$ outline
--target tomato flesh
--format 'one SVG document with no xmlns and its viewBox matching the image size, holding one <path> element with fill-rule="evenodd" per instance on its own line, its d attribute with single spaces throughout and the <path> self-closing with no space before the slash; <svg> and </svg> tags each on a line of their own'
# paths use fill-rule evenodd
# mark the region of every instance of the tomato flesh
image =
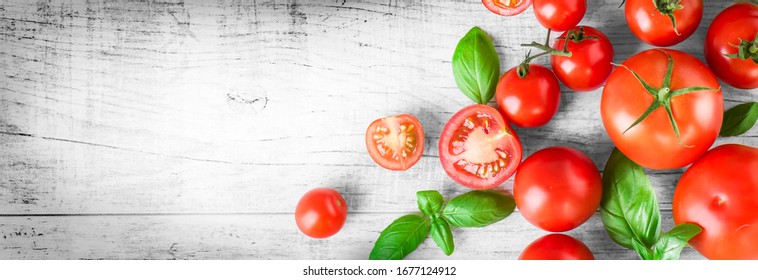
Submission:
<svg viewBox="0 0 758 280">
<path fill-rule="evenodd" d="M 494 13 L 499 15 L 506 16 L 511 16 L 516 15 L 521 13 L 525 10 L 532 4 L 532 0 L 482 0 L 483 5 L 489 10 Z"/>
<path fill-rule="evenodd" d="M 594 256 L 588 247 L 580 241 L 570 236 L 562 234 L 549 234 L 538 239 L 529 244 L 522 252 L 518 260 L 595 260 Z"/>
<path fill-rule="evenodd" d="M 675 224 L 693 223 L 701 226 L 704 230 L 688 242 L 704 256 L 710 259 L 758 259 L 758 188 L 758 148 L 734 144 L 728 144 L 714 148 L 693 164 L 684 172 L 675 189 L 673 201 L 673 213 Z"/>
<path fill-rule="evenodd" d="M 378 119 L 371 123 L 368 128 L 366 134 L 366 145 L 371 157 L 376 163 L 385 168 L 391 170 L 407 170 L 418 162 L 424 150 L 424 132 L 422 127 L 418 120 L 413 116 L 409 114 L 402 114 L 400 115 Z"/>
<path fill-rule="evenodd" d="M 464 186 L 475 189 L 486 189 L 493 188 L 507 180 L 514 172 L 521 159 L 521 144 L 516 134 L 497 110 L 489 106 L 476 104 L 464 108 L 453 116 L 444 127 L 439 144 L 440 159 L 447 174 L 455 181 Z"/>
<path fill-rule="evenodd" d="M 336 190 L 329 188 L 315 188 L 305 193 L 298 203 L 295 212 L 296 223 L 301 232 L 313 238 L 325 238 L 333 235 L 340 231 L 346 221 L 347 211 L 347 206 L 343 197 Z"/>
</svg>

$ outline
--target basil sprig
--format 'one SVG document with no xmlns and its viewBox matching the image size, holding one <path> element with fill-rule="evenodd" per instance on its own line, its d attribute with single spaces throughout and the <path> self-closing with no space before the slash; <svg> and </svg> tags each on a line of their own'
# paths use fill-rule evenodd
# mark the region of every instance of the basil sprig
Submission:
<svg viewBox="0 0 758 280">
<path fill-rule="evenodd" d="M 478 27 L 474 27 L 458 42 L 452 58 L 452 65 L 455 82 L 460 90 L 468 97 L 475 102 L 481 104 L 487 104 L 494 96 L 500 72 L 500 61 L 490 36 Z"/>
<path fill-rule="evenodd" d="M 722 125 L 720 132 L 720 136 L 737 136 L 745 133 L 753 127 L 758 119 L 758 102 L 747 102 L 733 107 L 725 112 L 724 115 Z"/>
<path fill-rule="evenodd" d="M 655 192 L 642 167 L 632 161 L 617 149 L 614 149 L 606 164 L 603 174 L 603 196 L 601 202 L 601 218 L 607 232 L 613 241 L 622 246 L 636 251 L 643 260 L 664 260 L 678 259 L 682 250 L 690 239 L 703 230 L 698 225 L 685 223 L 678 225 L 668 232 L 662 234 L 661 229 L 660 212 Z"/>
<path fill-rule="evenodd" d="M 402 259 L 415 250 L 430 234 L 434 241 L 443 251 L 447 255 L 451 255 L 454 250 L 452 227 L 483 227 L 502 220 L 514 211 L 515 205 L 513 198 L 502 193 L 489 190 L 475 190 L 451 199 L 443 208 L 444 200 L 439 192 L 432 190 L 417 192 L 417 202 L 421 215 L 415 214 L 406 215 L 394 221 L 382 231 L 369 256 L 370 260 L 395 260 Z"/>
</svg>

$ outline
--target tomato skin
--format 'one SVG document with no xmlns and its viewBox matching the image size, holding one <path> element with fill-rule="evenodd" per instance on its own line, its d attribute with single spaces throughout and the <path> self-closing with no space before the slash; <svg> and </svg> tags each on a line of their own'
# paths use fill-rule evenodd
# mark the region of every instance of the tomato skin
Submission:
<svg viewBox="0 0 758 280">
<path fill-rule="evenodd" d="M 711 24 L 707 32 L 705 40 L 705 57 L 708 64 L 717 76 L 726 83 L 734 87 L 742 89 L 753 89 L 758 88 L 758 64 L 749 59 L 745 60 L 737 58 L 729 58 L 722 54 L 734 54 L 738 52 L 738 49 L 730 44 L 739 45 L 741 39 L 747 41 L 752 41 L 758 33 L 758 5 L 750 3 L 741 3 L 730 6 L 717 15 Z"/>
<path fill-rule="evenodd" d="M 703 12 L 702 0 L 683 0 L 679 3 L 684 7 L 673 12 L 677 27 L 680 35 L 677 35 L 673 27 L 673 23 L 669 17 L 657 11 L 653 0 L 627 0 L 625 3 L 625 16 L 627 24 L 634 35 L 644 42 L 652 45 L 662 47 L 675 45 L 683 41 L 693 34 L 697 28 L 701 20 Z"/>
<path fill-rule="evenodd" d="M 539 22 L 546 28 L 556 31 L 564 31 L 574 28 L 582 19 L 586 12 L 587 5 L 586 0 L 533 0 L 534 10 L 535 15 Z"/>
<path fill-rule="evenodd" d="M 505 5 L 510 1 L 506 1 L 504 4 L 502 0 L 482 0 L 483 5 L 489 10 L 494 13 L 503 16 L 511 16 L 516 15 L 521 13 L 525 10 L 532 4 L 532 0 L 520 0 L 514 3 L 509 6 Z"/>
<path fill-rule="evenodd" d="M 419 161 L 424 150 L 425 137 L 423 128 L 418 120 L 413 116 L 409 114 L 403 114 L 379 119 L 372 122 L 367 129 L 365 139 L 367 148 L 372 159 L 382 167 L 391 170 L 400 171 L 409 169 Z M 399 150 L 401 152 L 393 152 Z"/>
<path fill-rule="evenodd" d="M 710 259 L 758 259 L 758 179 L 758 149 L 737 144 L 728 144 L 714 148 L 697 161 L 684 172 L 675 190 L 673 201 L 673 212 L 675 224 L 694 223 L 702 227 L 703 231 L 688 242 L 704 256 Z"/>
<path fill-rule="evenodd" d="M 521 142 L 515 132 L 496 109 L 485 105 L 475 104 L 462 109 L 452 116 L 443 129 L 439 142 L 439 155 L 443 168 L 450 178 L 462 185 L 474 189 L 489 189 L 498 186 L 512 176 L 521 160 L 522 154 Z M 485 171 L 484 177 L 478 174 Z"/>
<path fill-rule="evenodd" d="M 496 90 L 496 100 L 501 111 L 507 120 L 520 127 L 530 128 L 542 126 L 551 120 L 557 111 L 560 103 L 560 86 L 553 72 L 541 65 L 531 64 L 528 73 L 524 78 L 519 77 L 517 67 L 510 69 L 503 75 L 498 83 Z"/>
<path fill-rule="evenodd" d="M 707 66 L 689 54 L 674 50 L 652 49 L 637 53 L 622 63 L 635 71 L 650 85 L 656 87 L 662 86 L 668 62 L 665 52 L 672 56 L 674 63 L 670 90 L 680 89 L 697 86 L 719 89 L 714 91 L 698 91 L 675 97 L 670 100 L 673 114 L 680 132 L 681 144 L 677 138 L 670 121 L 663 107 L 651 113 L 646 119 L 627 131 L 637 118 L 643 114 L 653 101 L 652 97 L 627 69 L 618 66 L 608 78 L 601 97 L 601 115 L 606 132 L 619 150 L 635 162 L 647 168 L 656 169 L 664 169 L 679 168 L 691 163 L 705 153 L 715 141 L 721 127 L 724 106 L 720 86 L 715 76 Z"/>
<path fill-rule="evenodd" d="M 580 241 L 570 236 L 563 234 L 550 234 L 539 238 L 531 243 L 524 249 L 519 257 L 519 260 L 595 260 L 594 256 L 588 247 Z"/>
<path fill-rule="evenodd" d="M 557 146 L 540 150 L 528 157 L 520 166 L 515 177 L 513 192 L 517 207 L 526 220 L 538 227 L 545 230 L 555 232 L 567 231 L 577 227 L 589 219 L 594 213 L 600 204 L 602 193 L 602 185 L 600 173 L 590 158 L 580 151 L 573 148 Z"/>
<path fill-rule="evenodd" d="M 591 91 L 600 87 L 607 79 L 613 68 L 612 64 L 614 53 L 613 47 L 607 36 L 600 31 L 590 26 L 579 26 L 573 30 L 584 29 L 584 36 L 593 36 L 599 38 L 586 38 L 579 43 L 569 40 L 568 47 L 568 51 L 572 53 L 572 57 L 558 56 L 554 55 L 550 57 L 551 62 L 551 66 L 557 77 L 561 82 L 569 88 L 576 91 Z M 565 39 L 559 39 L 554 43 L 553 48 L 562 50 L 565 44 Z M 565 38 L 568 34 L 568 31 L 560 36 Z"/>
<path fill-rule="evenodd" d="M 347 214 L 347 206 L 343 197 L 336 190 L 329 188 L 315 188 L 305 193 L 297 204 L 295 215 L 296 223 L 301 232 L 313 238 L 324 238 L 329 237 L 339 232 L 345 222 Z"/>
</svg>

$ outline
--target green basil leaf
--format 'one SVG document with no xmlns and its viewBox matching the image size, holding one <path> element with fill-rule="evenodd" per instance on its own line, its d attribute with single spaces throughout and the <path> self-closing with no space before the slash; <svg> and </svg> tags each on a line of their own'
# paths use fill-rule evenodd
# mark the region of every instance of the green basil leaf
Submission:
<svg viewBox="0 0 758 280">
<path fill-rule="evenodd" d="M 460 90 L 468 97 L 475 102 L 481 104 L 486 104 L 491 100 L 495 93 L 496 88 L 500 72 L 500 63 L 499 58 L 491 39 L 485 32 L 478 27 L 473 27 L 458 43 L 452 58 L 452 65 L 455 82 Z"/>
<path fill-rule="evenodd" d="M 676 226 L 671 230 L 663 234 L 653 247 L 653 255 L 656 260 L 674 260 L 679 259 L 681 251 L 687 244 L 689 240 L 701 232 L 703 230 L 699 225 L 685 223 Z"/>
<path fill-rule="evenodd" d="M 640 243 L 637 239 L 633 238 L 632 237 L 631 242 L 633 248 L 638 254 L 642 260 L 652 260 L 654 259 L 653 252 Z"/>
<path fill-rule="evenodd" d="M 724 114 L 722 125 L 719 135 L 722 136 L 736 136 L 745 133 L 753 127 L 758 119 L 758 102 L 750 102 L 738 105 L 726 111 Z"/>
<path fill-rule="evenodd" d="M 454 244 L 452 231 L 447 221 L 441 218 L 435 218 L 431 220 L 431 236 L 434 241 L 443 251 L 448 256 L 452 254 L 454 250 Z"/>
<path fill-rule="evenodd" d="M 644 173 L 642 167 L 630 160 L 617 149 L 614 149 L 606 164 L 603 174 L 603 193 L 601 203 L 601 218 L 608 234 L 615 242 L 627 248 L 634 249 L 633 238 L 646 248 L 651 248 L 659 238 L 661 229 L 660 213 L 655 192 L 650 182 Z"/>
<path fill-rule="evenodd" d="M 421 191 L 417 192 L 417 203 L 419 209 L 423 214 L 431 216 L 438 213 L 441 209 L 444 202 L 444 198 L 438 191 L 432 190 L 428 190 L 426 191 Z"/>
<path fill-rule="evenodd" d="M 450 200 L 443 210 L 442 215 L 451 225 L 458 227 L 483 227 L 494 223 L 503 219 L 512 213 L 515 208 L 515 203 L 512 197 L 495 191 L 487 190 L 476 190 L 460 195 Z"/>
<path fill-rule="evenodd" d="M 391 223 L 388 227 L 383 230 L 376 242 L 369 256 L 369 260 L 398 260 L 402 259 L 418 247 L 426 238 L 430 230 L 430 226 L 429 219 L 417 215 L 411 214 L 399 218 Z"/>
</svg>

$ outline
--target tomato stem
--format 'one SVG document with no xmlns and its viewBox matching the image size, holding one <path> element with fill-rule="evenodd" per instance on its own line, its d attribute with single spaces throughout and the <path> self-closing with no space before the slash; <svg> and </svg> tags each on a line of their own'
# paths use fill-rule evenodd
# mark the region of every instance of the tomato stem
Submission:
<svg viewBox="0 0 758 280">
<path fill-rule="evenodd" d="M 568 44 L 567 40 L 564 45 L 563 50 L 554 49 L 549 46 L 550 41 L 550 37 L 552 30 L 548 29 L 547 35 L 544 44 L 541 44 L 534 41 L 528 44 L 521 44 L 521 46 L 532 47 L 544 51 L 540 53 L 533 56 L 531 55 L 531 51 L 527 52 L 525 59 L 520 64 L 517 69 L 517 73 L 522 79 L 528 75 L 529 67 L 529 63 L 534 59 L 542 56 L 549 55 L 553 55 L 571 57 L 572 53 L 567 50 Z M 572 30 L 568 33 L 571 34 Z"/>
<path fill-rule="evenodd" d="M 674 31 L 678 36 L 681 35 L 678 30 L 676 20 L 673 14 L 675 10 L 679 10 L 685 8 L 681 4 L 681 0 L 653 0 L 654 5 L 656 10 L 660 12 L 663 15 L 669 17 L 672 22 Z"/>
<path fill-rule="evenodd" d="M 734 54 L 730 54 L 724 53 L 723 55 L 729 58 L 736 58 L 744 60 L 751 59 L 756 63 L 758 63 L 758 32 L 755 37 L 752 41 L 747 41 L 740 38 L 740 43 L 736 45 L 730 43 L 730 45 L 738 49 L 738 52 Z"/>
</svg>

